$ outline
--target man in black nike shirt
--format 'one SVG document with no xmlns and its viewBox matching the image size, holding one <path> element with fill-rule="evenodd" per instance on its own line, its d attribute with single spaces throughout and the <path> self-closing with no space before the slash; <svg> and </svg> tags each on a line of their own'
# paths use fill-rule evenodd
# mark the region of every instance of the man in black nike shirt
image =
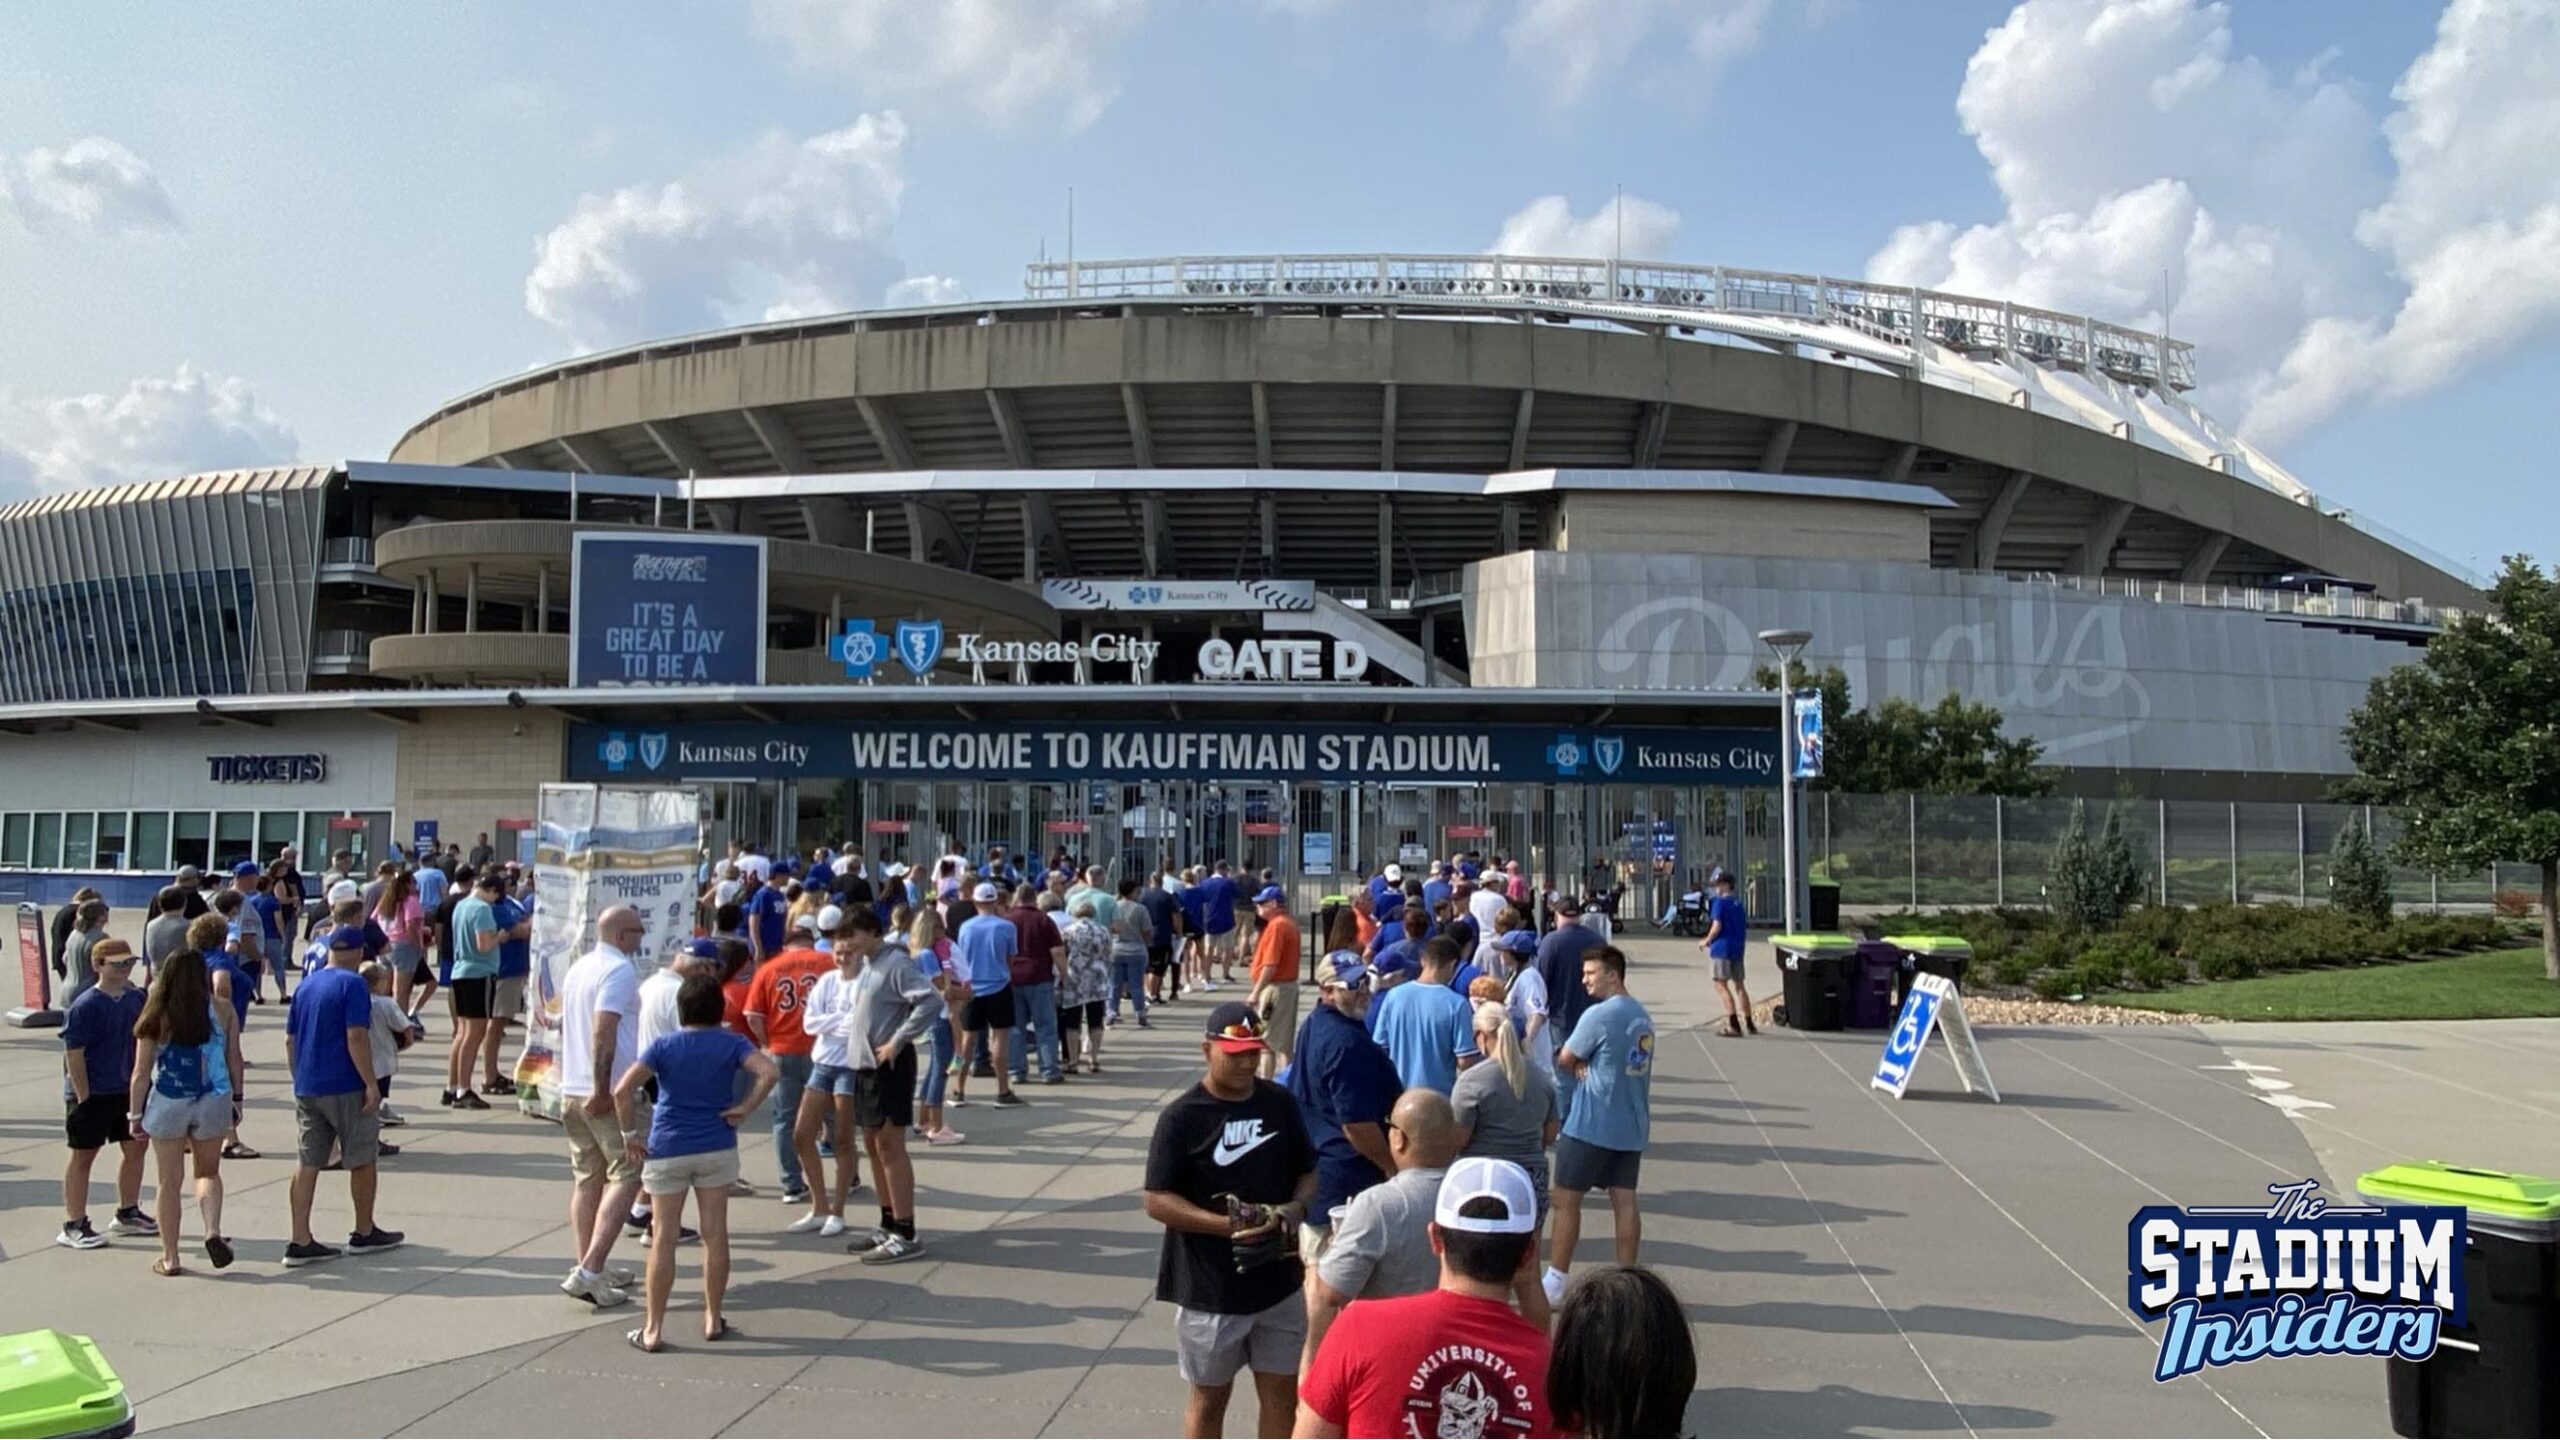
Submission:
<svg viewBox="0 0 2560 1440">
<path fill-rule="evenodd" d="M 1204 1080 L 1162 1111 L 1150 1144 L 1144 1185 L 1146 1214 L 1164 1227 L 1156 1297 L 1175 1306 L 1178 1366 L 1191 1391 L 1183 1422 L 1186 1437 L 1220 1436 L 1238 1369 L 1252 1369 L 1259 1406 L 1258 1435 L 1288 1436 L 1295 1419 L 1297 1370 L 1306 1324 L 1295 1238 L 1316 1187 L 1314 1147 L 1292 1095 L 1256 1074 L 1267 1045 L 1263 1023 L 1246 1004 L 1232 1002 L 1216 1006 L 1206 1021 Z"/>
</svg>

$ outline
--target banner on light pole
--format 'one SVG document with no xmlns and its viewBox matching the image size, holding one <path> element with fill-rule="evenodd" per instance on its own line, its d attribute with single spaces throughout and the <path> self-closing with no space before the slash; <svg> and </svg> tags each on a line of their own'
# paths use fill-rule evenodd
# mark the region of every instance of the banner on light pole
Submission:
<svg viewBox="0 0 2560 1440">
<path fill-rule="evenodd" d="M 1791 698 L 1795 734 L 1793 777 L 1800 780 L 1820 777 L 1823 773 L 1824 723 L 1820 692 L 1812 690 L 1796 691 Z"/>
</svg>

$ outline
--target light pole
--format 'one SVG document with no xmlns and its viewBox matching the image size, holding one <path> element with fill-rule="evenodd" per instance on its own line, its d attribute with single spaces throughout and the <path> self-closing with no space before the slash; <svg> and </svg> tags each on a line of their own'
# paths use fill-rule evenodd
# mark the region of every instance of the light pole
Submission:
<svg viewBox="0 0 2560 1440">
<path fill-rule="evenodd" d="M 1785 934 L 1799 933 L 1800 860 L 1794 783 L 1796 733 L 1793 712 L 1792 666 L 1813 637 L 1804 629 L 1771 629 L 1758 632 L 1758 639 L 1771 648 L 1780 658 L 1781 802 L 1783 815 L 1782 846 L 1783 917 Z"/>
</svg>

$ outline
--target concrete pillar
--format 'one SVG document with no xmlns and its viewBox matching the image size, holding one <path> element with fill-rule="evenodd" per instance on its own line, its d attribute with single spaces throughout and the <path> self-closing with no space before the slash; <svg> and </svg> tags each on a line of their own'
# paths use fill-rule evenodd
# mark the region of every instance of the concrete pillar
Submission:
<svg viewBox="0 0 2560 1440">
<path fill-rule="evenodd" d="M 550 573 L 546 564 L 538 567 L 534 634 L 548 634 L 548 611 L 550 592 Z"/>
<path fill-rule="evenodd" d="M 477 633 L 478 580 L 478 568 L 475 561 L 465 565 L 466 575 L 464 633 Z"/>
</svg>

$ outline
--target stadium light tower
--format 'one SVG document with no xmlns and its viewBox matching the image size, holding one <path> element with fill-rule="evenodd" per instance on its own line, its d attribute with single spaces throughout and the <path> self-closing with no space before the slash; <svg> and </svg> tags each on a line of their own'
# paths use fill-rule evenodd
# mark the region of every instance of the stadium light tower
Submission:
<svg viewBox="0 0 2560 1440">
<path fill-rule="evenodd" d="M 1794 781 L 1796 732 L 1794 723 L 1792 673 L 1795 662 L 1812 640 L 1811 631 L 1800 629 L 1771 629 L 1760 631 L 1757 638 L 1780 657 L 1780 716 L 1781 746 L 1780 761 L 1784 898 L 1783 903 L 1784 933 L 1799 934 L 1801 869 Z"/>
</svg>

